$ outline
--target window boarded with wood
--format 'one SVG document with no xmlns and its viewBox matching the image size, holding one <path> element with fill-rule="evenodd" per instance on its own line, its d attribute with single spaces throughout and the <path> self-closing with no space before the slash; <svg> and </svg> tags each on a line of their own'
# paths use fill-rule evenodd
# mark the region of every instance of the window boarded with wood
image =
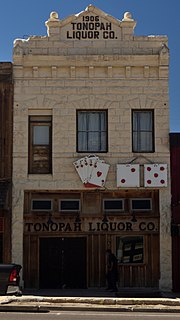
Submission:
<svg viewBox="0 0 180 320">
<path fill-rule="evenodd" d="M 36 174 L 42 173 L 43 174 L 52 173 L 52 117 L 50 116 L 30 116 L 29 119 L 29 173 Z"/>
</svg>

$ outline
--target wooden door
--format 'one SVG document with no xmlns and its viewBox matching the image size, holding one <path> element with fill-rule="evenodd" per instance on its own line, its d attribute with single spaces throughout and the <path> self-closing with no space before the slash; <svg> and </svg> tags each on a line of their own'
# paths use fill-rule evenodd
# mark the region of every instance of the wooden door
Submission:
<svg viewBox="0 0 180 320">
<path fill-rule="evenodd" d="M 118 271 L 119 281 L 118 279 L 119 287 L 151 287 L 158 288 L 159 286 L 160 271 L 159 254 L 159 235 L 148 235 L 144 236 L 144 258 L 143 263 L 137 263 L 133 264 L 129 263 L 125 264 L 119 264 Z"/>
<path fill-rule="evenodd" d="M 39 272 L 40 288 L 50 288 L 54 289 L 63 288 L 86 288 L 86 238 L 82 237 L 73 238 L 69 237 L 67 238 L 40 238 L 40 252 L 39 257 L 40 261 L 39 266 Z"/>
</svg>

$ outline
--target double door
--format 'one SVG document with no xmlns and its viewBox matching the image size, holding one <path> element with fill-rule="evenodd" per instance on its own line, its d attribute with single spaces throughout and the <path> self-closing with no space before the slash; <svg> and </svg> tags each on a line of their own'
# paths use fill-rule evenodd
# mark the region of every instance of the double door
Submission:
<svg viewBox="0 0 180 320">
<path fill-rule="evenodd" d="M 39 284 L 40 288 L 49 288 L 53 289 L 66 288 L 86 288 L 87 284 L 86 283 L 86 237 L 65 237 L 63 238 L 55 237 L 53 238 L 40 238 L 39 263 Z"/>
</svg>

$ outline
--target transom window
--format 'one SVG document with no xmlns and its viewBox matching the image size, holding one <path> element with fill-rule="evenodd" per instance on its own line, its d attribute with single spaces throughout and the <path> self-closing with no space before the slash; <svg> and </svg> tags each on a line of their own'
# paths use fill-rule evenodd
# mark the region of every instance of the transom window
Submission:
<svg viewBox="0 0 180 320">
<path fill-rule="evenodd" d="M 123 211 L 124 209 L 124 200 L 122 199 L 104 199 L 103 202 L 103 210 L 108 212 L 109 211 Z"/>
<path fill-rule="evenodd" d="M 62 211 L 80 211 L 80 200 L 74 199 L 61 199 L 59 202 L 59 210 Z"/>
<path fill-rule="evenodd" d="M 107 152 L 107 111 L 77 111 L 77 152 Z"/>
<path fill-rule="evenodd" d="M 132 212 L 133 211 L 148 211 L 152 210 L 152 201 L 151 199 L 137 198 L 139 199 L 135 198 L 137 199 L 130 199 L 130 204 Z"/>
<path fill-rule="evenodd" d="M 34 211 L 51 211 L 52 209 L 52 200 L 48 200 L 44 199 L 40 200 L 41 199 L 33 199 L 31 203 L 31 209 Z"/>
<path fill-rule="evenodd" d="M 133 152 L 154 152 L 154 117 L 153 110 L 147 111 L 133 110 L 132 113 L 132 146 Z"/>
</svg>

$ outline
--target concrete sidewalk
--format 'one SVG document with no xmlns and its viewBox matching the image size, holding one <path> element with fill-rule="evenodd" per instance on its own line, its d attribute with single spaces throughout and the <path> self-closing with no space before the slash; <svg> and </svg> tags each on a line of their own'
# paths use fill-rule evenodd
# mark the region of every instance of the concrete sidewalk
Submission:
<svg viewBox="0 0 180 320">
<path fill-rule="evenodd" d="M 77 311 L 81 310 L 88 311 L 104 311 L 125 312 L 129 311 L 164 312 L 174 312 L 180 313 L 180 299 L 177 295 L 170 293 L 161 293 L 162 297 L 140 297 L 142 298 L 134 297 L 115 297 L 113 293 L 109 293 L 103 289 L 70 290 L 67 289 L 63 290 L 47 290 L 25 291 L 21 297 L 17 297 L 13 295 L 0 296 L 0 311 L 37 312 L 48 312 L 54 310 L 72 310 Z M 143 295 L 147 295 L 145 291 Z"/>
</svg>

